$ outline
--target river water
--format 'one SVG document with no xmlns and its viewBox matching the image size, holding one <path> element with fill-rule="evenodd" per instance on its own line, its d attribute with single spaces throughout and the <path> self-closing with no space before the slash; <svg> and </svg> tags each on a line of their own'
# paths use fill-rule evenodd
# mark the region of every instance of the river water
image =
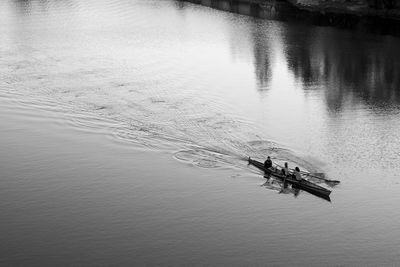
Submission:
<svg viewBox="0 0 400 267">
<path fill-rule="evenodd" d="M 340 265 L 394 265 L 400 258 L 399 202 L 400 134 L 400 40 L 394 37 L 252 18 L 182 2 L 156 0 L 22 1 L 5 0 L 0 3 L 0 154 L 1 263 L 8 266 L 25 265 L 239 265 L 303 266 Z M 246 156 L 264 160 L 268 154 L 277 164 L 285 162 L 311 172 L 324 172 L 327 178 L 342 181 L 336 186 L 314 181 L 332 190 L 331 203 L 302 191 L 298 195 L 290 190 L 282 192 L 278 183 L 261 186 L 265 181 L 259 171 L 247 165 Z"/>
</svg>

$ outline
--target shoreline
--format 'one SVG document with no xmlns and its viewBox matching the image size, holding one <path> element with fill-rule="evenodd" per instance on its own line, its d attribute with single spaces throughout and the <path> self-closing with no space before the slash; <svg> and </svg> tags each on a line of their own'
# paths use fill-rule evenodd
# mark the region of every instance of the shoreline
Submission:
<svg viewBox="0 0 400 267">
<path fill-rule="evenodd" d="M 315 4 L 311 4 L 293 3 L 293 1 L 282 1 L 270 0 L 266 1 L 260 0 L 178 0 L 182 2 L 188 2 L 209 7 L 220 10 L 259 18 L 276 20 L 302 22 L 318 26 L 328 26 L 332 27 L 360 31 L 358 30 L 382 34 L 400 36 L 400 9 L 377 9 L 369 7 L 368 4 L 327 2 Z"/>
</svg>

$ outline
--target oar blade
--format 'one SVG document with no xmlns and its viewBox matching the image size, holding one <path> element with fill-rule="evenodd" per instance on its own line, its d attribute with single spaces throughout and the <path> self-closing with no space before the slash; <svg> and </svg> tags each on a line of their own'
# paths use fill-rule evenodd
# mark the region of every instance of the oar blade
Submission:
<svg viewBox="0 0 400 267">
<path fill-rule="evenodd" d="M 325 179 L 325 173 L 309 173 L 313 176 L 315 176 Z"/>
</svg>

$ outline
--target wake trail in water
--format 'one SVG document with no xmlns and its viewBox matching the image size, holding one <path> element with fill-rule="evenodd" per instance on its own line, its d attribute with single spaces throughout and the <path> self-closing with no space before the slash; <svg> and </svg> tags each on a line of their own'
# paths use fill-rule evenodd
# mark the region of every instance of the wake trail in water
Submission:
<svg viewBox="0 0 400 267">
<path fill-rule="evenodd" d="M 148 90 L 145 94 L 136 92 L 132 98 L 132 91 L 140 92 L 140 90 L 123 89 L 128 92 L 132 101 L 122 101 L 118 96 L 124 86 L 117 86 L 118 90 L 105 97 L 109 100 L 105 103 L 97 104 L 92 100 L 90 104 L 84 96 L 85 101 L 78 100 L 85 94 L 91 95 L 97 93 L 92 91 L 83 91 L 75 95 L 74 101 L 68 102 L 61 100 L 70 98 L 70 91 L 63 91 L 55 94 L 51 91 L 44 91 L 45 95 L 31 94 L 31 98 L 20 92 L 13 93 L 11 88 L 2 94 L 2 98 L 13 98 L 21 105 L 26 105 L 63 114 L 67 119 L 68 125 L 76 129 L 86 131 L 90 133 L 100 133 L 107 134 L 116 145 L 128 145 L 147 150 L 155 150 L 170 151 L 177 160 L 204 168 L 245 168 L 248 156 L 263 160 L 268 154 L 277 162 L 288 161 L 299 163 L 303 166 L 308 165 L 289 150 L 274 142 L 259 137 L 260 132 L 254 124 L 232 114 L 223 115 L 221 111 L 210 105 L 203 105 L 187 99 L 168 99 L 168 92 L 164 90 Z M 136 101 L 132 99 L 142 99 L 142 101 Z"/>
</svg>

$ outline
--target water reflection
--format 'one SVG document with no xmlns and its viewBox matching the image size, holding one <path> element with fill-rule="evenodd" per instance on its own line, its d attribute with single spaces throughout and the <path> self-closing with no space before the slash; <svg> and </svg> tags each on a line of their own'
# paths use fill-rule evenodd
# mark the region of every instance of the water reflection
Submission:
<svg viewBox="0 0 400 267">
<path fill-rule="evenodd" d="M 46 11 L 48 8 L 49 3 L 48 0 L 39 0 L 35 1 L 29 0 L 15 0 L 14 3 L 18 10 L 21 14 L 31 14 L 35 8 L 40 9 L 40 11 Z"/>
<path fill-rule="evenodd" d="M 14 4 L 16 10 L 21 14 L 28 15 L 36 13 L 40 13 L 47 12 L 51 9 L 55 11 L 60 11 L 64 9 L 65 9 L 64 12 L 69 9 L 77 6 L 78 3 L 74 2 L 76 1 L 66 0 L 60 1 L 40 0 L 13 0 L 13 6 Z"/>
<path fill-rule="evenodd" d="M 25 14 L 29 14 L 30 12 L 31 5 L 31 1 L 29 0 L 16 0 L 14 1 L 15 5 L 20 13 Z"/>
<path fill-rule="evenodd" d="M 281 40 L 279 45 L 274 47 L 269 40 L 270 32 L 266 32 L 259 25 L 255 25 L 253 38 L 254 44 L 255 72 L 261 87 L 266 87 L 270 82 L 273 68 L 271 63 L 280 51 L 276 51 L 283 48 L 283 60 L 288 69 L 294 76 L 297 82 L 302 84 L 303 90 L 319 89 L 324 91 L 328 108 L 338 113 L 346 103 L 353 104 L 360 103 L 377 107 L 400 104 L 400 96 L 399 92 L 400 79 L 396 72 L 400 66 L 400 51 L 395 48 L 400 46 L 400 41 L 395 38 L 370 35 L 363 33 L 345 32 L 333 29 L 300 26 L 286 27 L 284 31 L 277 31 L 273 32 L 276 41 L 276 33 L 280 34 Z"/>
<path fill-rule="evenodd" d="M 272 60 L 274 51 L 268 34 L 265 30 L 265 28 L 260 25 L 254 28 L 251 35 L 254 39 L 254 64 L 256 77 L 257 77 L 260 89 L 267 88 L 269 83 L 271 82 L 272 74 Z"/>
</svg>

